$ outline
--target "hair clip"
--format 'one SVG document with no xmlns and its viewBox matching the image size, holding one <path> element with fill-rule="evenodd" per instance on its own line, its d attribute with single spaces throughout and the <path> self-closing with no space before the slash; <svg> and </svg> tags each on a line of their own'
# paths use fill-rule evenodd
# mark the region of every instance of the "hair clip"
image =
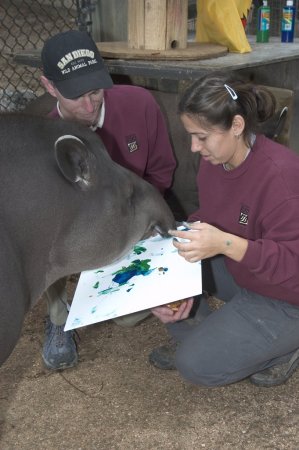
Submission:
<svg viewBox="0 0 299 450">
<path fill-rule="evenodd" d="M 234 90 L 234 89 L 229 86 L 230 85 L 224 84 L 224 86 L 230 95 L 233 100 L 237 100 L 238 98 L 238 96 Z"/>
</svg>

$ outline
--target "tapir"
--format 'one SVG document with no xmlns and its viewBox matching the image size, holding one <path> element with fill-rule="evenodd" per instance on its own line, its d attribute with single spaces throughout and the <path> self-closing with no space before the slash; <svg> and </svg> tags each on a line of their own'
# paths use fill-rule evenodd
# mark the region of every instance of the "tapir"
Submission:
<svg viewBox="0 0 299 450">
<path fill-rule="evenodd" d="M 33 306 L 52 283 L 67 275 L 107 265 L 124 256 L 136 242 L 150 235 L 156 230 L 166 237 L 168 229 L 175 227 L 173 214 L 157 189 L 130 171 L 112 161 L 99 137 L 87 128 L 67 121 L 31 116 L 19 113 L 5 113 L 0 115 L 0 177 L 1 181 L 0 200 L 0 231 L 1 241 L 0 264 L 0 365 L 6 360 L 14 348 L 20 335 L 25 314 Z"/>
</svg>

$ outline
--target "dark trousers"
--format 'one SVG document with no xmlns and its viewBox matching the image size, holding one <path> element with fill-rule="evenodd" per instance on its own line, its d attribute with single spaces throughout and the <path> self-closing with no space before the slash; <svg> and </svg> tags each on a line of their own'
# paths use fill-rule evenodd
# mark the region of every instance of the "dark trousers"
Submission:
<svg viewBox="0 0 299 450">
<path fill-rule="evenodd" d="M 208 314 L 202 304 L 198 309 L 192 325 L 190 320 L 178 322 L 167 326 L 170 333 L 179 343 L 176 355 L 176 367 L 183 377 L 193 383 L 208 386 L 220 386 L 238 381 L 264 369 L 288 361 L 299 346 L 299 308 L 291 305 L 284 301 L 269 298 L 241 288 L 236 284 L 226 268 L 223 257 L 214 257 L 203 264 L 203 288 L 225 302 L 219 309 Z M 201 310 L 205 310 L 205 318 L 201 314 Z"/>
</svg>

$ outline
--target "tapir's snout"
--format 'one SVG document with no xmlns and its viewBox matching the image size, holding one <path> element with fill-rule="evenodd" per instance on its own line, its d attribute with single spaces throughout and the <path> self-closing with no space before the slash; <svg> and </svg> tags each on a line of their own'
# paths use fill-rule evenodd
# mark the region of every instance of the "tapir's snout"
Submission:
<svg viewBox="0 0 299 450">
<path fill-rule="evenodd" d="M 156 232 L 162 236 L 164 238 L 169 238 L 170 236 L 168 232 L 171 229 L 176 229 L 176 222 L 173 214 L 169 206 L 165 201 L 166 200 L 162 199 L 161 210 L 160 214 L 156 217 L 152 226 L 152 231 Z"/>
<path fill-rule="evenodd" d="M 173 221 L 173 222 L 167 229 L 159 224 L 156 224 L 154 228 L 154 232 L 155 231 L 159 234 L 164 238 L 168 238 L 172 236 L 167 232 L 171 229 L 176 229 L 175 221 Z"/>
<path fill-rule="evenodd" d="M 152 223 L 143 236 L 142 239 L 146 239 L 156 234 L 158 234 L 164 238 L 168 238 L 172 236 L 167 232 L 171 229 L 176 229 L 176 223 L 173 217 L 171 211 L 167 216 L 163 217 L 163 220 L 159 221 L 153 221 Z"/>
</svg>

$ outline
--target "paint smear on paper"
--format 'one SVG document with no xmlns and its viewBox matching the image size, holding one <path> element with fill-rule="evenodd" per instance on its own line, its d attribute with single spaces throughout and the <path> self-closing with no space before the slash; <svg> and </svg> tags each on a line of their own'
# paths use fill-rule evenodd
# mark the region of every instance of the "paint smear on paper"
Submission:
<svg viewBox="0 0 299 450">
<path fill-rule="evenodd" d="M 133 252 L 134 254 L 139 255 L 145 252 L 146 252 L 147 249 L 144 247 L 139 245 L 135 245 L 137 246 L 134 246 Z"/>
<path fill-rule="evenodd" d="M 124 266 L 120 269 L 111 274 L 114 275 L 112 279 L 112 283 L 116 283 L 118 286 L 113 285 L 103 290 L 98 292 L 99 297 L 101 295 L 109 294 L 116 291 L 120 290 L 120 287 L 125 285 L 135 276 L 147 276 L 151 274 L 155 269 L 150 266 L 151 259 L 139 260 L 141 259 L 136 259 L 131 262 L 128 266 Z M 132 283 L 125 292 L 130 292 L 136 284 Z M 168 270 L 167 268 L 162 268 L 164 272 Z"/>
<path fill-rule="evenodd" d="M 154 269 L 151 269 L 150 266 L 149 262 L 151 261 L 150 259 L 142 260 L 138 259 L 133 261 L 132 262 L 129 266 L 125 267 L 123 267 L 119 270 L 118 271 L 113 273 L 114 277 L 113 277 L 112 281 L 116 282 L 120 286 L 121 286 L 127 283 L 132 277 L 141 275 L 146 276 L 150 274 Z"/>
<path fill-rule="evenodd" d="M 98 295 L 104 295 L 112 293 L 120 290 L 119 287 L 108 287 L 108 288 L 103 290 L 99 292 L 98 291 Z"/>
</svg>

